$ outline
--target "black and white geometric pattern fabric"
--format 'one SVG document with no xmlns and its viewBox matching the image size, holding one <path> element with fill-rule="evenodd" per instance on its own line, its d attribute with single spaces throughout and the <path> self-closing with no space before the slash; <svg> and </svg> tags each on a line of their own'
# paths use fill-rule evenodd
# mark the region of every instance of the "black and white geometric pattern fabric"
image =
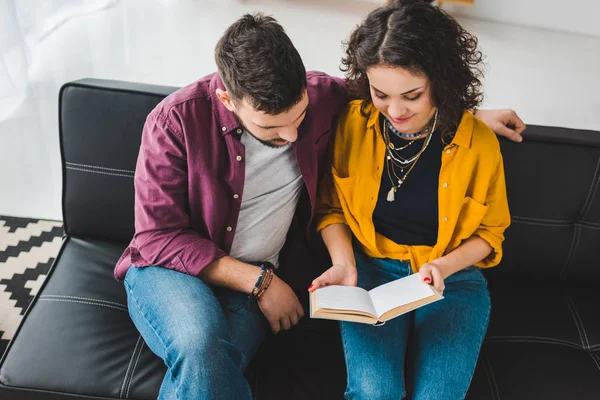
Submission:
<svg viewBox="0 0 600 400">
<path fill-rule="evenodd" d="M 0 216 L 0 356 L 15 333 L 24 313 L 43 283 L 52 264 L 60 249 L 63 233 L 62 222 Z"/>
</svg>

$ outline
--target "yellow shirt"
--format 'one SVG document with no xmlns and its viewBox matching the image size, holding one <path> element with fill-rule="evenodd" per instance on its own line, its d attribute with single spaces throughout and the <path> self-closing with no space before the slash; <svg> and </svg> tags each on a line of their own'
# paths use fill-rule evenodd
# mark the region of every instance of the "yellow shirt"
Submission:
<svg viewBox="0 0 600 400">
<path fill-rule="evenodd" d="M 367 118 L 361 114 L 361 101 L 357 100 L 350 103 L 342 114 L 333 141 L 331 172 L 325 176 L 320 191 L 320 199 L 317 208 L 317 230 L 321 230 L 329 225 L 339 223 L 347 224 L 365 253 L 371 257 L 409 260 L 415 272 L 425 263 L 436 259 L 454 250 L 466 239 L 474 235 L 480 236 L 490 244 L 493 250 L 489 257 L 474 265 L 481 267 L 491 267 L 497 265 L 502 257 L 502 245 L 505 229 L 511 224 L 506 192 L 503 163 L 498 140 L 489 127 L 469 113 L 465 111 L 452 142 L 443 149 L 438 191 L 438 235 L 435 247 L 398 244 L 376 232 L 372 218 L 377 203 L 386 149 L 379 127 L 379 111 L 371 104 L 365 108 Z M 402 188 L 395 193 L 396 198 L 402 195 Z"/>
</svg>

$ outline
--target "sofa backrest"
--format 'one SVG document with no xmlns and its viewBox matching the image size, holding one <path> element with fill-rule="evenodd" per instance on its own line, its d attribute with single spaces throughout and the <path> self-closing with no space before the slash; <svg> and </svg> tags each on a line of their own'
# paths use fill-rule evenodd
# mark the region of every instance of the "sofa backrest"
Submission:
<svg viewBox="0 0 600 400">
<path fill-rule="evenodd" d="M 500 266 L 487 271 L 488 278 L 501 277 L 580 281 L 584 283 L 600 282 L 600 189 L 600 132 L 530 125 L 524 135 L 525 141 L 520 144 L 501 139 L 501 145 L 504 162 L 512 224 L 506 232 L 505 255 Z"/>
<path fill-rule="evenodd" d="M 504 160 L 512 224 L 506 233 L 505 256 L 500 266 L 486 271 L 488 278 L 529 278 L 547 280 L 577 280 L 583 283 L 600 282 L 600 208 L 600 132 L 538 126 L 529 126 L 523 143 L 519 144 L 500 139 Z M 143 125 L 147 115 L 163 98 L 178 88 L 123 82 L 86 79 L 66 84 L 60 91 L 60 130 L 63 167 L 63 215 L 66 233 L 72 236 L 101 238 L 127 243 L 133 235 L 133 178 Z"/>
<path fill-rule="evenodd" d="M 85 79 L 65 84 L 61 89 L 59 101 L 59 118 L 63 181 L 63 218 L 66 235 L 101 238 L 126 242 L 132 238 L 134 231 L 133 209 L 134 203 L 133 177 L 144 123 L 148 114 L 161 100 L 178 88 L 124 82 L 92 79 Z"/>
</svg>

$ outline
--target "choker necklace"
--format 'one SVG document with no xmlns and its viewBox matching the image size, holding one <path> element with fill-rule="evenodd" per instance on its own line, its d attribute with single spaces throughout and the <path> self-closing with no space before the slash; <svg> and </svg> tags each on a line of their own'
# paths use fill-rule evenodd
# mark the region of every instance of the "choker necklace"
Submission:
<svg viewBox="0 0 600 400">
<path fill-rule="evenodd" d="M 413 134 L 409 134 L 403 133 L 394 128 L 394 127 L 389 119 L 385 118 L 386 123 L 389 130 L 397 136 L 403 139 L 407 139 L 411 140 L 431 133 L 432 129 L 435 125 L 437 121 L 438 113 L 437 109 L 433 121 L 433 125 L 431 123 L 420 132 Z"/>
<path fill-rule="evenodd" d="M 416 155 L 408 159 L 405 159 L 398 154 L 398 149 L 391 142 L 389 134 L 390 125 L 388 124 L 384 125 L 383 133 L 386 150 L 387 173 L 392 185 L 388 193 L 386 198 L 388 202 L 393 202 L 395 199 L 395 193 L 402 185 L 407 178 L 426 149 L 431 139 L 433 131 L 436 129 L 438 113 L 437 110 L 435 116 L 433 119 L 433 123 L 427 131 L 425 140 L 421 148 Z M 420 136 L 424 134 L 425 130 L 415 136 Z M 396 168 L 400 169 L 400 173 L 398 175 Z M 407 172 L 403 171 L 408 168 Z M 405 149 L 408 145 L 404 147 Z"/>
</svg>

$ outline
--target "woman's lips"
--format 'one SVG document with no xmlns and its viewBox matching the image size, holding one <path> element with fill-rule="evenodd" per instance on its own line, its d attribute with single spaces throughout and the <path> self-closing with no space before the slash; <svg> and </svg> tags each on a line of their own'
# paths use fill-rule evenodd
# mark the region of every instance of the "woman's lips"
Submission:
<svg viewBox="0 0 600 400">
<path fill-rule="evenodd" d="M 392 122 L 400 124 L 406 122 L 414 116 L 415 115 L 412 115 L 406 118 L 398 118 L 398 119 L 390 117 Z"/>
</svg>

